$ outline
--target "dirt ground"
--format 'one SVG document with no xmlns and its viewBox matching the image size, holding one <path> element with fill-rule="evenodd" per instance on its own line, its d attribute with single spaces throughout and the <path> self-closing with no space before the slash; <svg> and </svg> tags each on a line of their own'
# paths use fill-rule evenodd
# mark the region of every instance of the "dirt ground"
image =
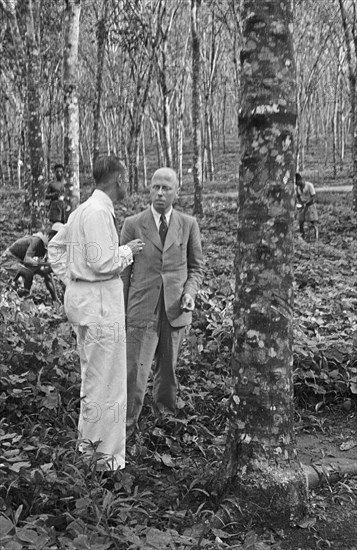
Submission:
<svg viewBox="0 0 357 550">
<path fill-rule="evenodd" d="M 308 518 L 296 527 L 288 531 L 279 533 L 281 539 L 275 548 L 282 550 L 298 550 L 323 549 L 340 550 L 357 550 L 357 476 L 345 475 L 333 484 L 325 483 L 319 487 L 310 491 L 311 522 Z M 320 460 L 348 459 L 352 463 L 357 463 L 357 413 L 342 410 L 335 412 L 325 410 L 315 415 L 307 414 L 302 414 L 296 424 L 296 434 L 300 460 L 305 465 L 317 464 Z"/>
</svg>

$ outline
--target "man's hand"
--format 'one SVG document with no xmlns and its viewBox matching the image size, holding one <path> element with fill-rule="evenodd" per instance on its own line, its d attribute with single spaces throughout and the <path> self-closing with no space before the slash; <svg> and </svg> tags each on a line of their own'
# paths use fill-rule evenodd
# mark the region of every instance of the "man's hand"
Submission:
<svg viewBox="0 0 357 550">
<path fill-rule="evenodd" d="M 141 239 L 135 239 L 125 244 L 131 249 L 133 256 L 134 256 L 140 252 L 141 252 L 145 244 Z"/>
<path fill-rule="evenodd" d="M 181 308 L 183 312 L 187 312 L 192 311 L 194 310 L 195 304 L 194 300 L 190 294 L 186 293 L 182 295 L 181 302 Z"/>
</svg>

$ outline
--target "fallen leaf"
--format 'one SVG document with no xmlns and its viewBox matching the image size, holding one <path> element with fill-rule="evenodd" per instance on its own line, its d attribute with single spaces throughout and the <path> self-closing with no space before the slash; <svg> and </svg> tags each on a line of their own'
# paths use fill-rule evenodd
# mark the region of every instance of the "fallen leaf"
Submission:
<svg viewBox="0 0 357 550">
<path fill-rule="evenodd" d="M 303 529 L 307 529 L 312 527 L 316 522 L 316 518 L 306 518 L 306 519 L 297 524 L 297 526 Z"/>
<path fill-rule="evenodd" d="M 12 530 L 14 526 L 11 520 L 10 520 L 6 517 L 1 515 L 0 518 L 0 533 L 1 538 L 5 536 L 7 534 Z"/>
<path fill-rule="evenodd" d="M 350 440 L 345 442 L 340 445 L 340 450 L 343 451 L 347 451 L 357 446 L 357 441 Z"/>
</svg>

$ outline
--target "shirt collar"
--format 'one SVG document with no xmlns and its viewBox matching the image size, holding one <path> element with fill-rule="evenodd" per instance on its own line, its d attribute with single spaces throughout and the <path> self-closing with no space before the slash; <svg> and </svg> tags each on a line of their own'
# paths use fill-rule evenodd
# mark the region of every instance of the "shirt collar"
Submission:
<svg viewBox="0 0 357 550">
<path fill-rule="evenodd" d="M 160 220 L 161 214 L 156 211 L 152 204 L 151 205 L 151 211 L 154 217 L 156 223 L 158 224 Z M 173 208 L 172 206 L 171 206 L 169 211 L 165 213 L 165 216 L 166 220 L 168 226 L 169 224 Z"/>
<path fill-rule="evenodd" d="M 112 201 L 110 197 L 103 191 L 100 189 L 95 189 L 92 194 L 92 197 L 98 202 L 99 202 L 108 208 L 113 216 L 115 216 L 114 206 Z"/>
</svg>

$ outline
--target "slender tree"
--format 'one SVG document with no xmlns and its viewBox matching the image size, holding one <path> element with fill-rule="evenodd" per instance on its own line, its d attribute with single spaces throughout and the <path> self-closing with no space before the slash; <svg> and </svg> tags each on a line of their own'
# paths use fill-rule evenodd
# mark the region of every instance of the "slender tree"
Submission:
<svg viewBox="0 0 357 550">
<path fill-rule="evenodd" d="M 103 83 L 103 74 L 105 58 L 105 49 L 108 32 L 107 28 L 108 24 L 107 18 L 108 16 L 109 0 L 103 0 L 100 13 L 98 16 L 96 38 L 97 36 L 97 63 L 96 86 L 96 99 L 94 104 L 93 123 L 93 162 L 99 153 L 100 145 L 99 133 L 101 112 L 101 102 Z"/>
<path fill-rule="evenodd" d="M 237 250 L 235 263 L 236 275 L 236 288 L 234 306 L 234 343 L 232 355 L 233 385 L 230 403 L 230 425 L 221 475 L 219 483 L 225 480 L 226 493 L 238 499 L 240 511 L 250 519 L 260 520 L 281 526 L 302 515 L 306 511 L 307 497 L 306 481 L 295 448 L 293 425 L 292 339 L 293 335 L 293 280 L 294 136 L 296 120 L 296 91 L 294 58 L 290 28 L 291 22 L 290 0 L 262 0 L 258 3 L 254 0 L 243 0 L 243 48 L 241 54 L 241 107 L 239 120 L 241 147 L 241 161 L 239 186 Z"/>
<path fill-rule="evenodd" d="M 9 181 L 14 184 L 14 168 L 16 147 L 18 152 L 18 160 L 21 152 L 22 131 L 26 125 L 25 118 L 28 111 L 27 107 L 28 99 L 28 73 L 30 69 L 27 62 L 27 56 L 26 39 L 23 35 L 27 24 L 21 25 L 21 13 L 18 18 L 18 5 L 16 0 L 0 0 L 0 15 L 2 22 L 2 35 L 0 43 L 1 70 L 0 71 L 3 105 L 2 115 L 0 114 L 1 121 L 4 126 L 4 134 L 2 138 L 2 145 L 5 145 L 6 170 L 9 176 Z M 30 192 L 25 206 L 30 207 L 31 195 L 31 185 L 28 186 Z M 21 178 L 18 178 L 18 187 L 21 188 Z M 27 4 L 25 4 L 24 16 L 26 17 Z M 0 162 L 4 159 L 1 155 Z"/>
<path fill-rule="evenodd" d="M 30 164 L 30 181 L 29 192 L 30 190 L 31 231 L 41 226 L 45 218 L 44 203 L 45 164 L 41 120 L 40 115 L 41 111 L 40 92 L 41 69 L 40 60 L 40 48 L 37 42 L 36 35 L 34 15 L 34 4 L 33 0 L 26 0 L 26 39 L 28 56 L 27 71 L 27 103 L 29 156 Z"/>
<path fill-rule="evenodd" d="M 356 5 L 356 0 L 353 0 L 351 5 L 352 9 L 352 33 L 349 26 L 344 0 L 338 0 L 344 36 L 345 42 L 348 70 L 350 94 L 351 116 L 352 153 L 352 161 L 353 169 L 352 173 L 353 185 L 353 204 L 354 210 L 357 210 L 357 93 L 356 89 L 357 81 L 357 35 L 356 26 L 357 22 Z"/>
<path fill-rule="evenodd" d="M 64 109 L 64 154 L 65 176 L 65 199 L 67 216 L 79 203 L 80 198 L 79 177 L 79 114 L 77 90 L 78 84 L 78 53 L 79 27 L 81 7 L 81 0 L 65 0 L 64 25 L 64 40 L 63 73 Z"/>
<path fill-rule="evenodd" d="M 192 168 L 194 187 L 194 213 L 201 216 L 203 212 L 202 201 L 202 170 L 201 147 L 201 109 L 200 86 L 200 41 L 198 27 L 198 12 L 201 4 L 201 0 L 191 0 L 191 26 L 192 48 L 192 100 L 191 104 L 192 116 L 192 137 L 193 147 Z"/>
</svg>

